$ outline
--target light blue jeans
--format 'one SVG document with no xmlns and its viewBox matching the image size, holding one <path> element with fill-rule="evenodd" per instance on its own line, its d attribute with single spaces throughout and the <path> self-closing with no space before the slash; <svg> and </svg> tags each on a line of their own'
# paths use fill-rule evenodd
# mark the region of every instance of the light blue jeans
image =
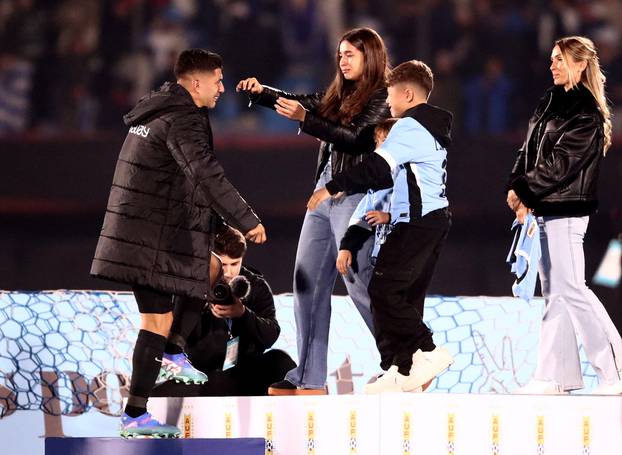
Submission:
<svg viewBox="0 0 622 455">
<path fill-rule="evenodd" d="M 606 310 L 598 298 L 586 285 L 583 243 L 589 220 L 588 216 L 582 217 L 538 217 L 541 234 L 542 255 L 539 266 L 539 272 L 545 307 L 540 336 L 537 368 L 534 377 L 539 380 L 554 381 L 561 385 L 563 390 L 570 390 L 582 388 L 583 382 L 577 342 L 577 335 L 582 344 L 588 359 L 597 374 L 600 383 L 611 384 L 619 379 L 619 370 L 622 365 L 622 340 Z"/>
<path fill-rule="evenodd" d="M 294 308 L 297 332 L 298 366 L 286 374 L 285 379 L 298 387 L 311 388 L 324 388 L 327 377 L 327 356 L 330 320 L 331 316 L 331 296 L 337 275 L 336 262 L 340 241 L 348 227 L 350 219 L 363 194 L 354 194 L 324 201 L 313 211 L 306 212 L 299 240 L 295 263 L 293 288 L 294 296 Z M 357 254 L 356 261 L 358 269 L 352 276 L 353 280 L 344 279 L 348 294 L 373 335 L 373 322 L 367 288 L 373 271 L 370 262 L 370 256 L 373 245 L 372 235 Z M 317 184 L 316 189 L 323 187 L 330 179 L 330 162 L 326 167 Z"/>
</svg>

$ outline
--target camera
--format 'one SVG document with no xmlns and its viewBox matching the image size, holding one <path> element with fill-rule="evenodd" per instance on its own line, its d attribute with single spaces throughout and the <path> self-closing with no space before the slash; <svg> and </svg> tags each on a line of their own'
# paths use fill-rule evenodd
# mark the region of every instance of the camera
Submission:
<svg viewBox="0 0 622 455">
<path fill-rule="evenodd" d="M 232 279 L 230 284 L 220 278 L 215 284 L 212 292 L 215 299 L 211 303 L 224 306 L 231 305 L 235 302 L 236 299 L 242 299 L 247 297 L 250 292 L 250 283 L 247 278 L 241 275 L 238 275 Z"/>
</svg>

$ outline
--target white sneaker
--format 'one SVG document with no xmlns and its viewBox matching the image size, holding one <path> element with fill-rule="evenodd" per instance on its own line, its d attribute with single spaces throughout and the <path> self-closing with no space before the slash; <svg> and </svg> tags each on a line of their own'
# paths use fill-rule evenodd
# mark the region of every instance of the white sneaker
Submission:
<svg viewBox="0 0 622 455">
<path fill-rule="evenodd" d="M 612 384 L 601 384 L 592 391 L 591 394 L 596 395 L 618 395 L 622 394 L 622 380 L 618 380 L 618 381 Z"/>
<path fill-rule="evenodd" d="M 448 352 L 446 348 L 439 346 L 432 351 L 426 352 L 418 350 L 413 354 L 413 362 L 407 379 L 403 384 L 401 389 L 405 392 L 410 392 L 415 391 L 430 383 L 433 379 L 448 368 L 454 361 L 453 356 Z"/>
<path fill-rule="evenodd" d="M 408 377 L 399 373 L 398 366 L 394 365 L 388 369 L 386 373 L 381 376 L 374 382 L 364 386 L 363 391 L 366 394 L 378 394 L 386 392 L 402 392 L 402 385 Z"/>
<path fill-rule="evenodd" d="M 512 391 L 512 394 L 535 395 L 563 395 L 569 393 L 562 389 L 561 385 L 554 381 L 548 381 L 533 379 L 531 379 L 527 384 Z"/>
</svg>

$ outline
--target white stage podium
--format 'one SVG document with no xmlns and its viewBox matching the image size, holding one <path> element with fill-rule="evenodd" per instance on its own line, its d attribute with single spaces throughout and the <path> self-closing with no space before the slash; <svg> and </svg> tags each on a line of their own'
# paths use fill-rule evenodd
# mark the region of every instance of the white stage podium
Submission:
<svg viewBox="0 0 622 455">
<path fill-rule="evenodd" d="M 609 455 L 622 452 L 622 397 L 594 396 L 530 396 L 491 394 L 461 394 L 423 393 L 419 394 L 385 394 L 378 396 L 353 395 L 304 397 L 154 398 L 150 400 L 150 411 L 159 418 L 180 426 L 185 437 L 200 438 L 234 438 L 243 437 L 266 438 L 266 455 L 346 455 L 424 454 L 473 455 L 498 454 Z"/>
</svg>

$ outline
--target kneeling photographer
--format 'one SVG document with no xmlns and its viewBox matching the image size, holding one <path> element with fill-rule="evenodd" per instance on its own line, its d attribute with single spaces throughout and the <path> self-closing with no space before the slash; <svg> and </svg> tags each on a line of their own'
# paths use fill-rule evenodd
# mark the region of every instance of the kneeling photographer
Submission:
<svg viewBox="0 0 622 455">
<path fill-rule="evenodd" d="M 205 384 L 183 385 L 170 381 L 157 385 L 153 390 L 152 396 L 237 396 L 266 395 L 270 384 L 282 380 L 287 371 L 295 367 L 295 363 L 285 352 L 278 350 L 267 350 L 276 342 L 281 329 L 277 321 L 273 297 L 270 287 L 260 273 L 241 265 L 246 251 L 246 242 L 243 235 L 235 229 L 227 228 L 215 238 L 214 252 L 222 262 L 222 274 L 214 289 L 215 301 L 207 303 L 203 310 L 200 322 L 188 338 L 185 349 L 190 360 L 195 367 L 207 374 L 208 380 Z"/>
</svg>

